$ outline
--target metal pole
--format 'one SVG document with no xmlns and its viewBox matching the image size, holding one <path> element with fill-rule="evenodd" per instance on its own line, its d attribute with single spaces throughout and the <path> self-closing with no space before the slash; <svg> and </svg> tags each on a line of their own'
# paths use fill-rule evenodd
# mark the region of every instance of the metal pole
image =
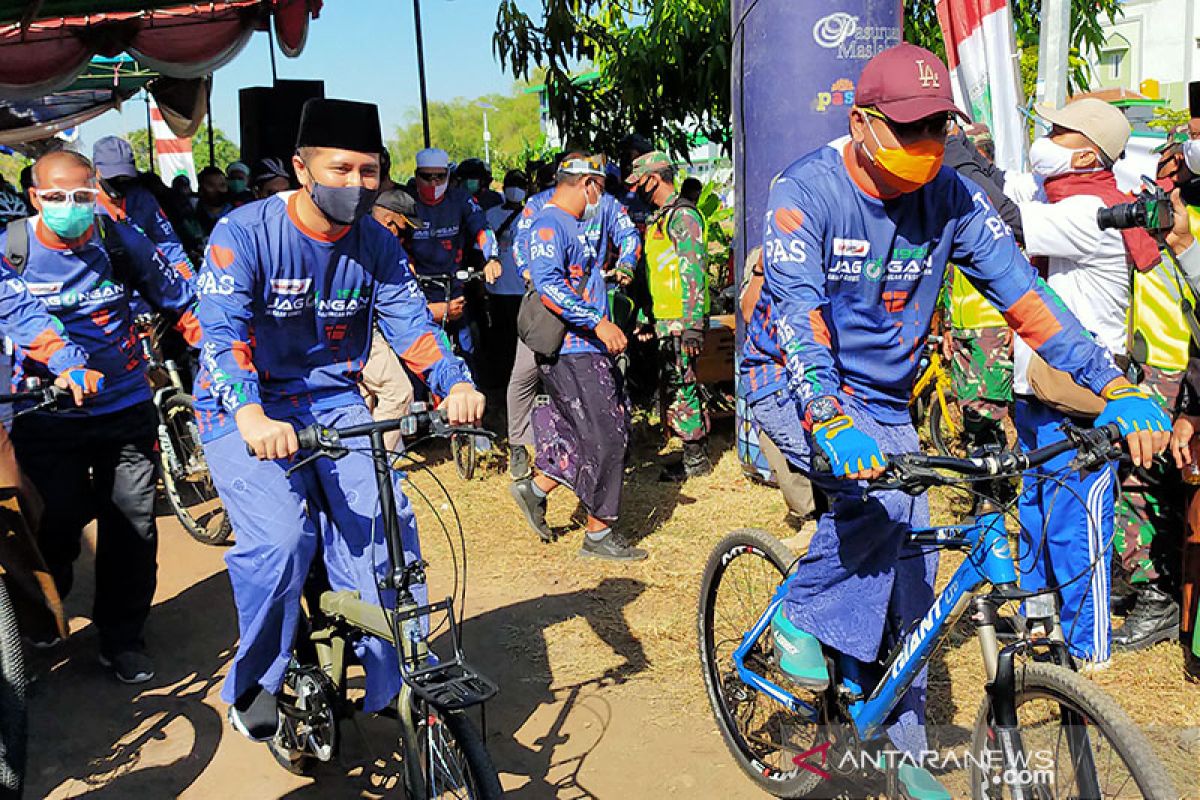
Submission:
<svg viewBox="0 0 1200 800">
<path fill-rule="evenodd" d="M 267 23 L 267 28 L 271 69 L 273 85 L 277 83 L 278 79 L 277 75 L 275 51 L 273 32 L 271 23 Z"/>
<path fill-rule="evenodd" d="M 420 0 L 413 0 L 419 84 L 424 143 L 425 148 L 431 147 L 430 128 L 427 99 L 426 78 L 420 5 Z"/>
<path fill-rule="evenodd" d="M 155 143 L 152 126 L 152 120 L 150 108 L 151 101 L 149 92 L 145 90 L 146 116 L 146 120 L 148 139 L 149 155 L 148 153 L 149 171 L 153 174 L 157 174 L 155 163 Z"/>
<path fill-rule="evenodd" d="M 1039 52 L 1039 69 L 1037 91 L 1039 100 L 1058 108 L 1064 106 L 1067 95 L 1067 73 L 1071 31 L 1071 0 L 1045 0 L 1042 7 Z"/>
<path fill-rule="evenodd" d="M 488 121 L 487 112 L 486 108 L 483 112 L 483 137 L 485 153 L 485 163 L 490 164 L 490 132 L 488 128 Z"/>
<path fill-rule="evenodd" d="M 209 153 L 208 166 L 212 166 L 215 162 L 215 145 L 213 129 L 213 119 L 211 102 L 212 92 L 212 77 L 211 73 L 208 77 L 206 92 L 206 109 L 208 140 L 208 147 Z"/>
</svg>

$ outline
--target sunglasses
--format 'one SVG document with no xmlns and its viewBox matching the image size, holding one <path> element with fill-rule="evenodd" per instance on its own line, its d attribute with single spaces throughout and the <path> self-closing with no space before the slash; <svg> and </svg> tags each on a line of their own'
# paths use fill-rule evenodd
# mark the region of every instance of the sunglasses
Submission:
<svg viewBox="0 0 1200 800">
<path fill-rule="evenodd" d="M 417 178 L 426 182 L 439 182 L 447 180 L 448 176 L 448 172 L 415 171 L 415 175 Z"/>
<path fill-rule="evenodd" d="M 932 138 L 948 134 L 954 116 L 947 112 L 930 116 L 908 123 L 901 123 L 889 118 L 874 108 L 864 107 L 860 109 L 866 115 L 883 120 L 896 136 L 903 139 Z"/>
<path fill-rule="evenodd" d="M 78 205 L 86 205 L 94 202 L 99 193 L 99 189 L 82 187 L 77 189 L 67 190 L 55 188 L 35 190 L 37 196 L 43 203 L 58 204 L 72 202 Z"/>
</svg>

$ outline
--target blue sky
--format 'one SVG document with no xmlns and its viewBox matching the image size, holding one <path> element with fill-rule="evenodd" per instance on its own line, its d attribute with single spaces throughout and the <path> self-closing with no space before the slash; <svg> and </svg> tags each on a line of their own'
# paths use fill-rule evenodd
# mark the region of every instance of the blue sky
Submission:
<svg viewBox="0 0 1200 800">
<path fill-rule="evenodd" d="M 290 59 L 275 51 L 279 78 L 324 79 L 326 96 L 375 102 L 379 105 L 386 139 L 419 107 L 412 0 L 326 0 L 319 18 L 311 22 L 306 48 L 298 58 Z M 499 0 L 421 0 L 428 91 L 431 101 L 509 91 L 514 78 L 503 73 L 490 48 Z M 213 98 L 214 124 L 236 142 L 239 134 L 237 89 L 271 84 L 270 58 L 267 33 L 255 33 L 237 58 L 215 73 Z M 109 134 L 122 135 L 145 126 L 145 106 L 138 95 L 119 112 L 113 110 L 81 127 L 82 151 L 90 154 L 92 141 Z M 520 0 L 522 9 L 540 9 L 540 0 Z"/>
</svg>

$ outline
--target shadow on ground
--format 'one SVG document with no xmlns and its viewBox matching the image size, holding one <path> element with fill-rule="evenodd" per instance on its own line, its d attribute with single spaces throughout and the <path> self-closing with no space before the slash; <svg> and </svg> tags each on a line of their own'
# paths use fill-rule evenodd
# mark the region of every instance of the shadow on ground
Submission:
<svg viewBox="0 0 1200 800">
<path fill-rule="evenodd" d="M 467 660 L 502 687 L 498 696 L 488 704 L 482 720 L 478 708 L 467 712 L 477 726 L 483 723 L 491 756 L 500 774 L 518 775 L 526 783 L 505 793 L 508 798 L 596 798 L 579 778 L 590 754 L 605 736 L 610 718 L 608 703 L 596 690 L 622 681 L 650 667 L 641 643 L 631 632 L 623 610 L 647 589 L 643 582 L 623 578 L 605 578 L 593 589 L 542 596 L 503 607 L 466 620 L 462 634 Z M 401 766 L 393 747 L 396 743 L 395 722 L 360 716 L 353 723 L 343 723 L 343 745 L 340 762 L 317 770 L 315 782 L 285 795 L 289 800 L 335 796 L 392 797 L 399 793 Z M 544 630 L 574 618 L 582 619 L 622 662 L 595 679 L 564 687 L 554 684 Z M 539 735 L 530 741 L 519 733 L 536 714 Z M 440 651 L 445 643 L 438 641 L 433 648 Z"/>
<path fill-rule="evenodd" d="M 155 607 L 148 622 L 147 639 L 156 660 L 156 677 L 146 685 L 128 686 L 117 683 L 97 661 L 97 635 L 90 625 L 47 654 L 32 654 L 30 667 L 35 679 L 30 696 L 29 758 L 26 797 L 42 797 L 63 783 L 72 785 L 72 796 L 92 798 L 174 798 L 195 781 L 212 761 L 222 734 L 223 721 L 218 711 L 201 702 L 219 682 L 237 636 L 227 576 L 219 572 Z M 90 575 L 76 587 L 66 605 L 77 615 L 93 596 Z M 155 749 L 152 763 L 146 760 L 143 747 L 154 740 L 169 740 L 173 746 Z M 37 743 L 54 741 L 55 761 L 51 764 L 39 756 L 46 750 Z"/>
</svg>

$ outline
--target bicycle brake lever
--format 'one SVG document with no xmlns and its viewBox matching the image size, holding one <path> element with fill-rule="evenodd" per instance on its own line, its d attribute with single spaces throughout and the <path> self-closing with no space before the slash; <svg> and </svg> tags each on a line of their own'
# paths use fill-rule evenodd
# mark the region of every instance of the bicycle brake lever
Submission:
<svg viewBox="0 0 1200 800">
<path fill-rule="evenodd" d="M 290 477 L 293 473 L 301 468 L 322 458 L 329 458 L 336 461 L 349 453 L 349 449 L 344 447 L 334 447 L 313 452 L 290 467 L 285 472 L 285 476 Z"/>
</svg>

